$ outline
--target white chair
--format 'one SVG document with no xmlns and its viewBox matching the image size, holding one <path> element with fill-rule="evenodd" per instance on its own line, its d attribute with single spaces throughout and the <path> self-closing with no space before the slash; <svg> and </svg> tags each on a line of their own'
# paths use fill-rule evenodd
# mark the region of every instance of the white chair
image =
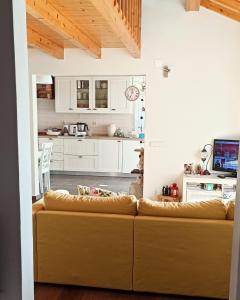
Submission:
<svg viewBox="0 0 240 300">
<path fill-rule="evenodd" d="M 50 165 L 52 153 L 53 143 L 43 143 L 42 145 L 42 149 L 39 162 L 39 178 L 40 192 L 43 193 L 45 188 L 46 188 L 47 191 L 50 190 Z"/>
</svg>

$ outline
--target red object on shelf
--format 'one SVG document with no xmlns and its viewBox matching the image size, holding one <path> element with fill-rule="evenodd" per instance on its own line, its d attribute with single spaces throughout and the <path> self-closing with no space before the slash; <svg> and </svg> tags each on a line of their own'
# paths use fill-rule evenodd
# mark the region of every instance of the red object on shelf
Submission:
<svg viewBox="0 0 240 300">
<path fill-rule="evenodd" d="M 175 198 L 179 197 L 178 196 L 179 191 L 178 187 L 176 183 L 173 183 L 171 187 L 171 196 Z"/>
</svg>

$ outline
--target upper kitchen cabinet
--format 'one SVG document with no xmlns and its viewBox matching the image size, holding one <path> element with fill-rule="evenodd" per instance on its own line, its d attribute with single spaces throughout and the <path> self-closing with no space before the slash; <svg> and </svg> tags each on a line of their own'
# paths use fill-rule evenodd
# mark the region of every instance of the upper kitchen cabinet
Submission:
<svg viewBox="0 0 240 300">
<path fill-rule="evenodd" d="M 110 108 L 110 79 L 108 78 L 103 78 L 97 77 L 93 79 L 94 92 L 93 93 L 93 109 L 94 111 L 105 112 L 109 112 Z"/>
<path fill-rule="evenodd" d="M 111 88 L 110 97 L 111 101 L 110 105 L 111 109 L 111 112 L 124 113 L 132 113 L 132 103 L 126 99 L 125 92 L 126 90 L 129 85 L 129 77 L 123 76 L 121 77 L 112 77 L 111 80 Z"/>
<path fill-rule="evenodd" d="M 87 112 L 89 112 L 92 108 L 92 79 L 88 77 L 74 77 L 72 80 L 72 100 L 71 100 L 74 111 Z"/>
<path fill-rule="evenodd" d="M 73 112 L 72 101 L 72 78 L 70 77 L 56 77 L 55 80 L 55 111 L 59 113 L 70 112 L 68 113 Z"/>
<path fill-rule="evenodd" d="M 126 89 L 129 84 L 129 76 L 113 77 L 56 77 L 56 93 L 55 102 L 56 112 L 83 113 L 132 113 L 132 104 L 126 99 L 125 94 Z"/>
</svg>

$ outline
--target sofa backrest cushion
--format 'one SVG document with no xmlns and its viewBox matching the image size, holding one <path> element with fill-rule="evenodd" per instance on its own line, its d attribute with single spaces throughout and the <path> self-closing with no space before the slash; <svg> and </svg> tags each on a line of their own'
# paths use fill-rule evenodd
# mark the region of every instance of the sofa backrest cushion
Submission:
<svg viewBox="0 0 240 300">
<path fill-rule="evenodd" d="M 178 203 L 174 202 L 161 202 L 143 199 L 139 200 L 139 205 L 138 214 L 148 216 L 171 217 L 187 218 L 208 219 L 216 219 L 221 220 L 226 219 L 226 210 L 225 206 L 221 200 L 213 200 L 197 202 L 182 202 Z"/>
<path fill-rule="evenodd" d="M 72 195 L 68 195 L 51 191 L 44 194 L 44 202 L 46 210 L 63 211 L 79 212 L 100 213 L 118 214 L 129 215 L 136 215 L 137 211 L 137 199 L 133 196 L 126 196 L 102 197 L 86 196 Z"/>
<path fill-rule="evenodd" d="M 229 201 L 226 205 L 227 212 L 226 216 L 227 220 L 234 220 L 235 204 L 235 200 L 233 200 Z"/>
</svg>

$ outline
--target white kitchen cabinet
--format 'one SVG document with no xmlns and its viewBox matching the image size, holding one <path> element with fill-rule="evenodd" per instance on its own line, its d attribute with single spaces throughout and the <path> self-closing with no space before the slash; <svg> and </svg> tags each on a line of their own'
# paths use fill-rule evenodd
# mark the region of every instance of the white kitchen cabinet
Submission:
<svg viewBox="0 0 240 300">
<path fill-rule="evenodd" d="M 111 80 L 110 99 L 110 108 L 111 112 L 120 113 L 132 113 L 132 102 L 128 101 L 125 95 L 125 91 L 129 85 L 129 78 L 125 76 L 121 76 L 123 77 L 112 77 Z"/>
<path fill-rule="evenodd" d="M 99 143 L 99 172 L 121 172 L 122 168 L 122 141 L 120 140 L 100 140 Z"/>
<path fill-rule="evenodd" d="M 72 138 L 68 139 L 64 139 L 64 154 L 71 155 L 98 155 L 98 140 L 88 139 L 74 138 L 70 139 Z"/>
<path fill-rule="evenodd" d="M 74 110 L 72 102 L 73 86 L 73 82 L 71 77 L 56 77 L 55 80 L 55 111 L 58 113 L 69 113 L 74 112 Z"/>
<path fill-rule="evenodd" d="M 96 172 L 98 168 L 98 140 L 75 138 L 69 139 L 64 139 L 64 171 L 90 172 Z"/>
<path fill-rule="evenodd" d="M 93 105 L 92 110 L 98 113 L 105 113 L 110 111 L 110 88 L 111 90 L 110 82 L 110 78 L 106 77 L 94 77 L 93 80 Z"/>
<path fill-rule="evenodd" d="M 75 112 L 79 112 L 83 113 L 90 112 L 93 108 L 93 98 L 92 91 L 93 93 L 92 82 L 92 78 L 90 77 L 73 77 L 71 86 L 72 90 L 71 99 L 71 106 Z"/>
<path fill-rule="evenodd" d="M 130 83 L 130 80 L 128 76 L 94 77 L 88 77 L 82 76 L 78 77 L 55 77 L 55 111 L 59 113 L 120 113 L 124 114 L 133 112 L 132 103 L 127 100 L 125 96 L 125 92 Z"/>
<path fill-rule="evenodd" d="M 122 158 L 123 156 L 122 163 L 122 172 L 125 173 L 131 173 L 132 170 L 137 168 L 137 166 L 139 162 L 139 152 L 136 152 L 135 149 L 141 149 L 139 148 L 143 147 L 143 143 L 140 143 L 140 141 L 133 141 L 129 140 L 125 141 L 124 139 L 123 144 L 123 150 Z"/>
<path fill-rule="evenodd" d="M 86 172 L 96 172 L 98 168 L 98 157 L 96 156 L 92 156 L 74 155 L 64 155 L 64 171 Z"/>
<path fill-rule="evenodd" d="M 53 143 L 52 155 L 51 159 L 50 170 L 55 171 L 62 171 L 63 169 L 63 159 L 64 161 L 63 152 L 63 139 L 61 138 L 44 137 L 40 137 L 39 140 L 39 148 L 41 149 L 43 143 Z"/>
</svg>

